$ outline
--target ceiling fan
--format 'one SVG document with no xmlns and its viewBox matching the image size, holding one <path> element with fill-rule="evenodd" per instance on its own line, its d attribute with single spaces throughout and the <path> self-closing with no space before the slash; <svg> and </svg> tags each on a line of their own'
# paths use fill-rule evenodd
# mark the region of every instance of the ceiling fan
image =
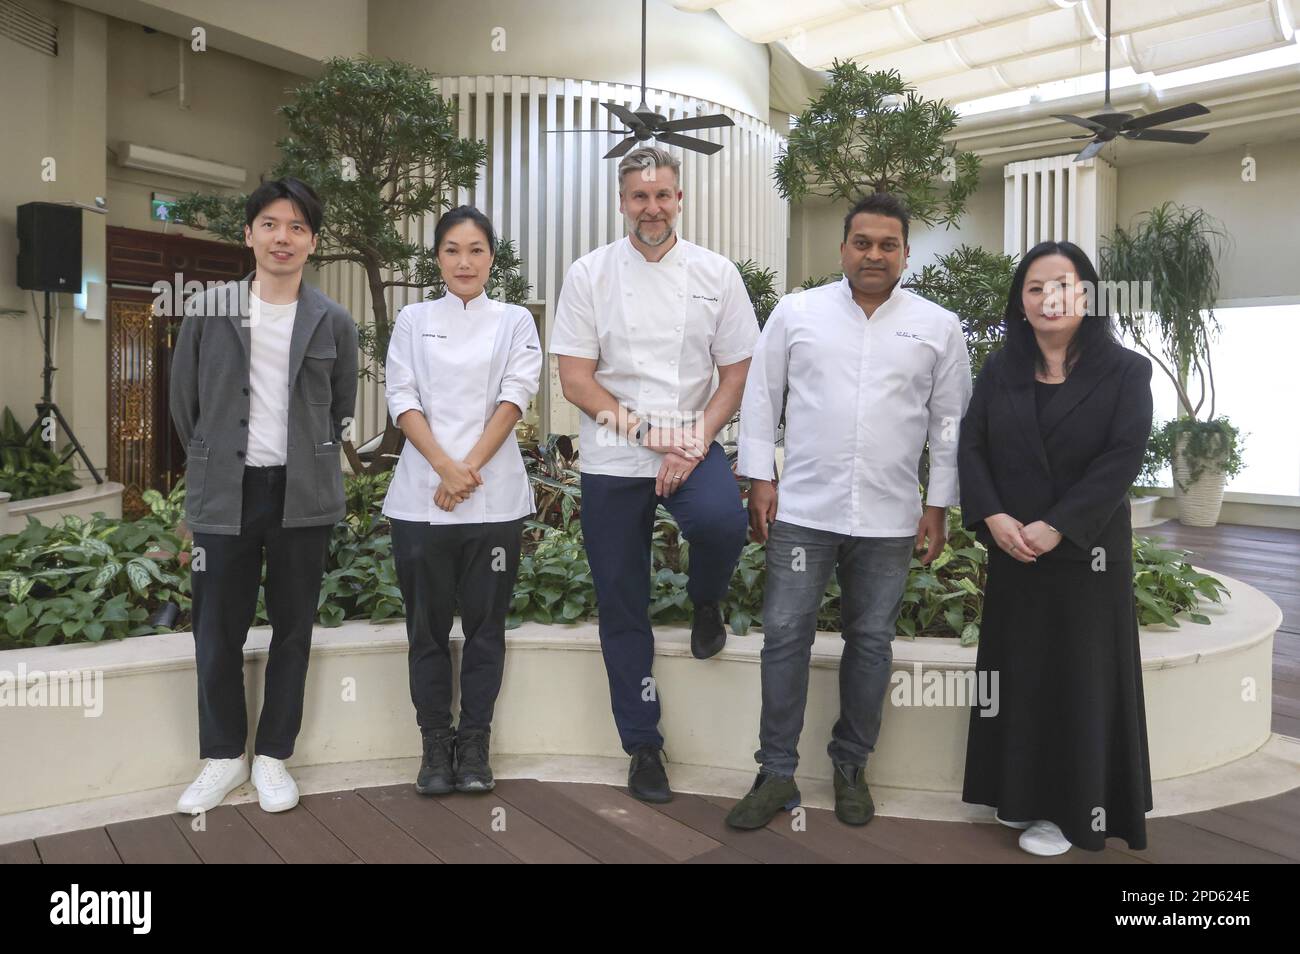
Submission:
<svg viewBox="0 0 1300 954">
<path fill-rule="evenodd" d="M 600 103 L 629 128 L 621 130 L 552 130 L 552 132 L 615 132 L 628 136 L 607 152 L 603 158 L 617 158 L 623 156 L 639 143 L 652 139 L 704 154 L 710 155 L 722 149 L 722 144 L 679 134 L 685 131 L 732 126 L 734 121 L 722 113 L 671 120 L 648 107 L 646 100 L 646 0 L 641 2 L 641 100 L 635 111 L 613 101 Z"/>
<path fill-rule="evenodd" d="M 1210 110 L 1200 103 L 1189 103 L 1138 116 L 1115 110 L 1110 100 L 1110 44 L 1111 36 L 1110 17 L 1111 7 L 1110 0 L 1106 0 L 1105 102 L 1101 112 L 1086 118 L 1068 114 L 1052 114 L 1055 118 L 1090 129 L 1090 135 L 1070 137 L 1076 139 L 1093 139 L 1073 160 L 1077 162 L 1096 156 L 1105 145 L 1119 137 L 1137 141 L 1154 141 L 1184 144 L 1195 144 L 1207 137 L 1209 133 L 1178 130 L 1166 130 L 1151 128 L 1196 116 L 1209 114 Z"/>
</svg>

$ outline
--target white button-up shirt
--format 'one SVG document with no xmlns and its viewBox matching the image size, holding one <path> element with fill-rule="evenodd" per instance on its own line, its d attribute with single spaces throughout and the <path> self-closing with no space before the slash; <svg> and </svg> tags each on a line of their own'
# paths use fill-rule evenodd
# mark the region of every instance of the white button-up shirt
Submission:
<svg viewBox="0 0 1300 954">
<path fill-rule="evenodd" d="M 931 446 L 927 504 L 947 507 L 959 503 L 957 460 L 958 428 L 971 394 L 971 375 L 963 331 L 956 315 L 898 285 L 869 319 L 853 298 L 847 278 L 837 283 L 783 296 L 768 320 L 754 353 L 741 408 L 738 472 L 753 478 L 773 480 L 776 430 L 781 418 L 783 393 L 788 386 L 783 466 L 779 484 L 777 519 L 804 527 L 866 537 L 915 535 L 921 514 L 918 468 L 927 437 Z"/>
<path fill-rule="evenodd" d="M 738 269 L 730 260 L 679 237 L 660 262 L 648 262 L 626 237 L 591 252 L 575 261 L 565 276 L 551 336 L 551 353 L 599 360 L 594 378 L 621 403 L 653 424 L 672 426 L 697 421 L 713 393 L 715 366 L 730 365 L 750 357 L 758 334 L 757 322 Z M 633 477 L 655 477 L 661 465 L 663 454 L 624 441 L 585 413 L 581 414 L 579 468 L 585 473 Z"/>
<path fill-rule="evenodd" d="M 453 459 L 462 460 L 478 441 L 500 402 L 509 401 L 525 411 L 539 387 L 542 356 L 534 319 L 525 308 L 480 295 L 467 304 L 450 292 L 439 299 L 408 305 L 399 312 L 389 345 L 385 369 L 387 405 L 394 421 L 411 408 L 422 411 L 439 446 Z M 534 499 L 517 441 L 511 435 L 481 469 L 482 485 L 449 512 L 438 508 L 433 499 L 442 479 L 409 439 L 405 444 L 383 505 L 383 514 L 393 518 L 439 524 L 500 522 L 521 518 L 535 511 Z"/>
</svg>

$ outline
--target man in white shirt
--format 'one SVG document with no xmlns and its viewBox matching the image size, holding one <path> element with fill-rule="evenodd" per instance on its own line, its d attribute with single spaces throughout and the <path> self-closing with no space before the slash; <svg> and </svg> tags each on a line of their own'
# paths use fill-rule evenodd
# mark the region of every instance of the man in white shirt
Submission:
<svg viewBox="0 0 1300 954">
<path fill-rule="evenodd" d="M 843 648 L 840 665 L 840 712 L 828 750 L 833 766 L 837 817 L 847 824 L 864 825 L 875 812 L 863 771 L 877 740 L 892 660 L 892 642 L 914 548 L 928 545 L 921 561 L 927 564 L 942 551 L 946 537 L 946 508 L 958 504 L 957 437 L 972 385 L 963 331 L 957 316 L 901 287 L 898 281 L 906 264 L 909 215 L 897 197 L 872 193 L 854 206 L 845 218 L 841 282 L 785 296 L 774 310 L 757 345 L 742 404 L 738 472 L 752 479 L 749 503 L 751 530 L 767 544 L 759 763 L 761 770 L 751 791 L 730 813 L 727 824 L 740 828 L 762 828 L 779 810 L 799 804 L 794 780 L 818 610 L 833 569 L 840 580 Z M 775 473 L 775 435 L 785 406 L 785 453 L 778 494 Z M 929 475 L 925 507 L 920 500 L 918 467 L 928 440 Z"/>
<path fill-rule="evenodd" d="M 263 810 L 279 813 L 298 803 L 298 788 L 286 768 L 301 727 L 312 634 L 332 528 L 346 513 L 339 444 L 356 405 L 358 330 L 348 311 L 303 281 L 304 267 L 317 246 L 323 212 L 319 197 L 304 182 L 288 177 L 262 183 L 245 202 L 245 242 L 253 251 L 257 270 L 242 281 L 212 289 L 189 300 L 170 366 L 169 410 L 186 449 L 186 522 L 194 537 L 191 563 L 200 756 L 208 762 L 178 801 L 177 810 L 189 814 L 208 811 L 251 776 Z M 249 766 L 243 647 L 256 612 L 265 559 L 265 606 L 272 630 L 251 770 Z"/>
<path fill-rule="evenodd" d="M 614 716 L 624 749 L 630 754 L 629 791 L 641 800 L 663 802 L 672 798 L 663 764 L 659 695 L 652 676 L 654 641 L 649 616 L 652 530 L 657 505 L 664 503 L 690 545 L 688 594 L 693 604 L 692 651 L 700 659 L 720 652 L 727 639 L 719 606 L 746 540 L 746 520 L 736 481 L 716 435 L 738 409 L 758 326 L 742 280 L 733 262 L 677 236 L 674 225 L 680 209 L 679 160 L 660 148 L 644 147 L 632 151 L 618 164 L 619 203 L 629 234 L 576 260 L 565 276 L 549 350 L 558 355 L 563 394 L 582 411 L 580 436 L 581 520 L 598 603 L 599 627 Z"/>
</svg>

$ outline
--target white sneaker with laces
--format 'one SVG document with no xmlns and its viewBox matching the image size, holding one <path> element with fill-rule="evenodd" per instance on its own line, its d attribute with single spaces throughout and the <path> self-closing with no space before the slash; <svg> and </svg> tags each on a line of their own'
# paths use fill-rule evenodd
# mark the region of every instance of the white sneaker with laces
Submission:
<svg viewBox="0 0 1300 954">
<path fill-rule="evenodd" d="M 246 756 L 230 759 L 209 759 L 197 778 L 183 793 L 177 803 L 177 811 L 186 814 L 197 814 L 211 810 L 220 804 L 229 793 L 249 779 L 250 771 Z"/>
<path fill-rule="evenodd" d="M 299 800 L 299 792 L 296 783 L 287 771 L 283 760 L 261 755 L 255 755 L 252 768 L 252 780 L 258 792 L 260 808 L 268 812 L 280 812 L 289 810 L 296 806 Z"/>
<path fill-rule="evenodd" d="M 1039 820 L 1021 834 L 1019 844 L 1022 849 L 1029 853 L 1040 856 L 1054 856 L 1062 854 L 1070 849 L 1071 843 L 1064 835 L 1059 827 L 1052 822 Z"/>
</svg>

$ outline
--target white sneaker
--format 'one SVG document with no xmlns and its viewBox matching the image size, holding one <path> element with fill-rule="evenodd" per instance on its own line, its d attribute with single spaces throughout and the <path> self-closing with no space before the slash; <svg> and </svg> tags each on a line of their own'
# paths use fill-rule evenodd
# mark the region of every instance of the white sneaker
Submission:
<svg viewBox="0 0 1300 954">
<path fill-rule="evenodd" d="M 1019 830 L 1023 830 L 1028 828 L 1034 823 L 1029 821 L 1010 821 L 1002 819 L 995 811 L 995 820 L 1002 825 L 1006 827 Z"/>
<path fill-rule="evenodd" d="M 1054 856 L 1062 854 L 1070 849 L 1071 843 L 1064 835 L 1059 827 L 1050 821 L 1037 821 L 1020 835 L 1019 842 L 1020 847 L 1027 852 L 1039 856 Z"/>
<path fill-rule="evenodd" d="M 248 780 L 250 773 L 248 762 L 244 756 L 230 759 L 209 759 L 197 778 L 184 792 L 177 803 L 177 811 L 186 814 L 196 814 L 208 811 L 219 805 L 230 792 Z"/>
<path fill-rule="evenodd" d="M 287 771 L 283 760 L 257 754 L 254 759 L 252 769 L 252 780 L 258 792 L 260 808 L 268 812 L 277 812 L 286 811 L 296 806 L 299 800 L 299 793 L 297 785 Z"/>
</svg>

